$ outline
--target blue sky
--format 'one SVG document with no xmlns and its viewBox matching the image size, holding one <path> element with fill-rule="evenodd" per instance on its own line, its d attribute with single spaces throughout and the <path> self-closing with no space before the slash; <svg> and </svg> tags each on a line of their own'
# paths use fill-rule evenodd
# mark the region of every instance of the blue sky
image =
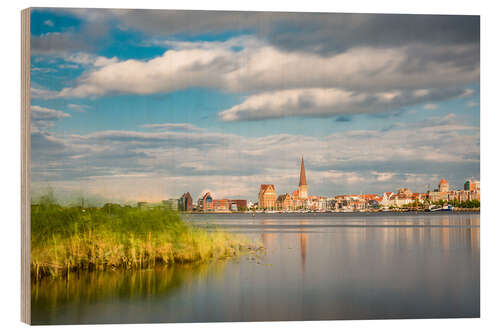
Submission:
<svg viewBox="0 0 500 333">
<path fill-rule="evenodd" d="M 298 161 L 304 154 L 311 193 L 326 196 L 344 193 L 379 193 L 405 187 L 420 191 L 435 187 L 440 178 L 448 178 L 453 189 L 461 187 L 467 178 L 479 179 L 479 18 L 474 16 L 451 16 L 161 11 L 61 9 L 34 9 L 31 20 L 32 46 L 31 69 L 32 99 L 32 186 L 35 193 L 49 186 L 65 197 L 83 195 L 115 201 L 160 200 L 190 191 L 195 197 L 210 189 L 216 196 L 254 199 L 261 182 L 275 183 L 280 193 L 294 191 L 298 179 Z"/>
</svg>

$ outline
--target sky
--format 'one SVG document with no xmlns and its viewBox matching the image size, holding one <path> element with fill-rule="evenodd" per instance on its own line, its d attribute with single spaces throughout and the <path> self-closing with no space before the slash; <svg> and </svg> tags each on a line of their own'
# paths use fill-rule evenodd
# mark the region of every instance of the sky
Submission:
<svg viewBox="0 0 500 333">
<path fill-rule="evenodd" d="M 217 198 L 256 200 L 261 183 L 275 184 L 278 193 L 290 193 L 296 189 L 299 181 L 300 159 L 304 157 L 310 194 L 328 196 L 343 194 L 380 193 L 406 187 L 417 193 L 435 189 L 441 177 L 447 179 L 452 189 L 461 189 L 467 179 L 480 179 L 480 84 L 480 32 L 478 16 L 298 13 L 36 8 L 31 13 L 31 182 L 34 197 L 51 189 L 59 199 L 69 201 L 82 196 L 101 202 L 157 201 L 178 197 L 188 190 L 195 199 L 208 190 Z"/>
</svg>

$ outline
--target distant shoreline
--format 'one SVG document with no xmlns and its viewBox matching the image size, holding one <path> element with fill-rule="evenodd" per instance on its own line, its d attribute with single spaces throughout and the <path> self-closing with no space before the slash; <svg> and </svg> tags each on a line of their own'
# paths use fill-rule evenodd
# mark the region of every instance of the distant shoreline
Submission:
<svg viewBox="0 0 500 333">
<path fill-rule="evenodd" d="M 324 216 L 333 215 L 331 216 L 352 215 L 368 216 L 385 215 L 473 215 L 480 215 L 480 210 L 474 209 L 460 209 L 462 210 L 447 211 L 441 210 L 443 211 L 376 211 L 362 212 L 358 211 L 354 212 L 303 212 L 305 213 L 297 212 L 281 212 L 270 213 L 258 212 L 254 213 L 246 212 L 180 212 L 184 215 L 226 215 L 259 216 Z"/>
</svg>

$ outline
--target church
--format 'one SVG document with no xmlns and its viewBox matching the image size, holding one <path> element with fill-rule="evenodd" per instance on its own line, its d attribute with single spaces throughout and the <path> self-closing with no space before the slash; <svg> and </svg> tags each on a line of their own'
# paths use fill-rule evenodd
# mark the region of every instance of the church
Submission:
<svg viewBox="0 0 500 333">
<path fill-rule="evenodd" d="M 293 210 L 309 208 L 310 206 L 310 198 L 308 192 L 308 187 L 306 179 L 306 173 L 304 159 L 302 156 L 301 162 L 301 166 L 299 180 L 298 189 L 294 191 L 291 195 L 287 193 L 283 194 L 278 197 L 276 205 L 277 209 L 282 210 Z"/>
<path fill-rule="evenodd" d="M 293 196 L 300 200 L 307 200 L 308 198 L 308 186 L 306 180 L 306 175 L 305 171 L 304 160 L 302 156 L 301 167 L 300 176 L 299 180 L 298 191 L 294 191 Z"/>
<path fill-rule="evenodd" d="M 287 193 L 276 196 L 276 189 L 274 184 L 261 184 L 258 199 L 258 207 L 261 209 L 274 210 L 276 209 L 285 211 L 305 209 L 319 209 L 318 201 L 322 197 L 309 196 L 304 159 L 302 156 L 298 188 L 291 195 Z"/>
</svg>

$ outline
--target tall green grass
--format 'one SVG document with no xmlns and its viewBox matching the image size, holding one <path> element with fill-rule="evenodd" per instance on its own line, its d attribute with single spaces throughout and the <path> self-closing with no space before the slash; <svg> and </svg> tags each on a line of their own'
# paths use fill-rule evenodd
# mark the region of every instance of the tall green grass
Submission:
<svg viewBox="0 0 500 333">
<path fill-rule="evenodd" d="M 175 263 L 198 262 L 215 259 L 237 256 L 253 246 L 245 237 L 215 230 L 210 231 L 192 226 L 182 220 L 178 214 L 164 207 L 141 208 L 108 204 L 101 208 L 64 207 L 50 200 L 43 200 L 31 206 L 31 269 L 32 277 L 37 280 L 47 276 L 58 277 L 68 277 L 72 272 L 85 270 L 96 271 L 111 269 L 130 269 L 149 268 L 159 265 L 170 265 Z"/>
</svg>

